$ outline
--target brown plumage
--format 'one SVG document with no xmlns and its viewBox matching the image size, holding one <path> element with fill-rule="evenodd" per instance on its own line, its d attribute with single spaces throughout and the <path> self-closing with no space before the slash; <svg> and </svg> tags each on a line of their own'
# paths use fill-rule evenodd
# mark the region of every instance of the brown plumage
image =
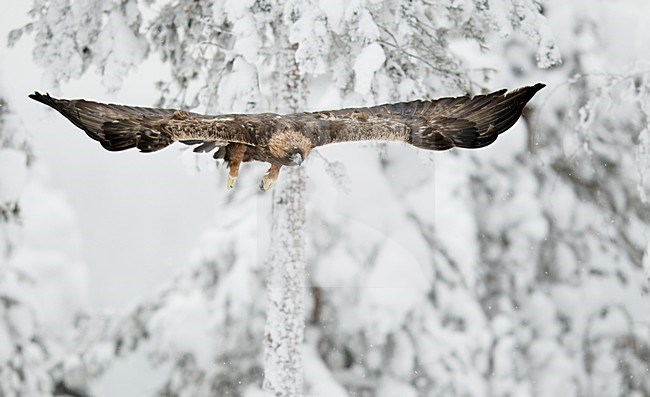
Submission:
<svg viewBox="0 0 650 397">
<path fill-rule="evenodd" d="M 485 95 L 404 102 L 370 107 L 280 115 L 271 113 L 255 114 L 238 114 L 211 116 L 170 109 L 149 108 L 100 103 L 83 100 L 58 99 L 36 92 L 29 97 L 55 109 L 108 150 L 115 151 L 137 148 L 143 152 L 157 151 L 176 141 L 195 146 L 194 152 L 209 152 L 215 149 L 214 158 L 226 160 L 230 168 L 228 187 L 234 186 L 240 163 L 254 160 L 271 163 L 271 168 L 261 182 L 262 189 L 267 190 L 275 183 L 281 166 L 299 165 L 314 147 L 332 143 L 367 140 L 402 141 L 427 150 L 446 150 L 453 147 L 478 148 L 489 145 L 518 120 L 527 102 L 546 85 L 539 83 L 509 92 L 502 90 Z"/>
</svg>

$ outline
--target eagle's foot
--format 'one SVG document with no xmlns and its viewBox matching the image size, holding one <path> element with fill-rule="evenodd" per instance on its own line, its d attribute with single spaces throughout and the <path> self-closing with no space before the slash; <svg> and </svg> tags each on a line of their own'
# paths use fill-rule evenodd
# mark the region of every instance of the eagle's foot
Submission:
<svg viewBox="0 0 650 397">
<path fill-rule="evenodd" d="M 271 189 L 275 184 L 277 180 L 278 179 L 273 179 L 268 177 L 268 175 L 265 175 L 262 179 L 259 185 L 260 189 L 263 191 L 267 191 Z"/>
<path fill-rule="evenodd" d="M 235 185 L 236 179 L 237 181 L 237 176 L 234 176 L 229 174 L 228 177 L 227 184 L 227 188 L 230 189 L 234 187 Z"/>
<path fill-rule="evenodd" d="M 227 146 L 225 155 L 225 159 L 227 159 L 229 170 L 229 172 L 227 184 L 227 188 L 230 189 L 234 187 L 236 181 L 238 176 L 239 168 L 243 160 L 244 155 L 247 149 L 245 145 L 239 144 L 231 144 Z"/>
<path fill-rule="evenodd" d="M 267 191 L 273 187 L 277 181 L 279 174 L 279 172 L 281 165 L 276 164 L 272 164 L 269 170 L 262 179 L 259 185 L 262 191 Z"/>
</svg>

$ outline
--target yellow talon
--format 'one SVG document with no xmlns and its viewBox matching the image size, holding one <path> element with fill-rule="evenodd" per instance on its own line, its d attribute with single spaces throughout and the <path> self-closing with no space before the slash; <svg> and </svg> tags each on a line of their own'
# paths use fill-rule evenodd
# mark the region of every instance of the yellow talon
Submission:
<svg viewBox="0 0 650 397">
<path fill-rule="evenodd" d="M 230 175 L 229 174 L 227 184 L 227 188 L 229 189 L 233 188 L 237 179 L 237 177 Z"/>
<path fill-rule="evenodd" d="M 270 168 L 266 174 L 265 174 L 260 183 L 260 188 L 264 191 L 271 189 L 275 184 L 278 178 L 279 172 L 282 165 L 276 164 L 272 164 Z"/>
<path fill-rule="evenodd" d="M 261 184 L 260 182 L 260 187 L 263 191 L 267 191 L 272 188 L 275 184 L 277 179 L 273 179 L 265 175 L 262 179 Z"/>
</svg>

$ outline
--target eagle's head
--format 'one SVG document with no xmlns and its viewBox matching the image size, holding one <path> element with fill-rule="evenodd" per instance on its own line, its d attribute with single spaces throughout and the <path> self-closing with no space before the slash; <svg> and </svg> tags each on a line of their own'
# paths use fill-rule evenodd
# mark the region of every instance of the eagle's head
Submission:
<svg viewBox="0 0 650 397">
<path fill-rule="evenodd" d="M 294 146 L 288 154 L 288 160 L 295 165 L 301 165 L 301 164 L 304 160 L 306 156 L 305 152 L 300 147 Z"/>
<path fill-rule="evenodd" d="M 307 157 L 313 145 L 310 140 L 299 132 L 290 129 L 286 129 L 274 135 L 269 142 L 268 146 L 273 157 L 281 164 L 289 166 L 300 165 Z"/>
</svg>

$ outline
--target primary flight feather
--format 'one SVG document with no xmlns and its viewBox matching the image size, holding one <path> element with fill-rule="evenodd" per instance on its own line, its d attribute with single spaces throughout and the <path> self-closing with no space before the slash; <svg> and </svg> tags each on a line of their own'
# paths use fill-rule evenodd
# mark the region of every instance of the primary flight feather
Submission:
<svg viewBox="0 0 650 397">
<path fill-rule="evenodd" d="M 255 160 L 270 163 L 270 168 L 260 185 L 263 190 L 268 190 L 275 184 L 281 167 L 299 165 L 314 147 L 332 143 L 368 140 L 402 141 L 427 150 L 446 150 L 453 147 L 476 148 L 487 146 L 517 121 L 528 101 L 546 85 L 540 83 L 508 92 L 501 90 L 485 95 L 443 98 L 435 100 L 420 100 L 369 107 L 279 115 L 273 113 L 251 114 L 237 114 L 210 116 L 171 109 L 150 108 L 100 103 L 81 99 L 75 100 L 58 99 L 36 92 L 29 97 L 55 109 L 108 150 L 115 151 L 137 148 L 143 152 L 157 151 L 177 141 L 196 146 L 194 152 L 209 152 L 216 149 L 214 159 L 224 159 L 229 165 L 228 188 L 234 186 L 241 163 Z"/>
</svg>

